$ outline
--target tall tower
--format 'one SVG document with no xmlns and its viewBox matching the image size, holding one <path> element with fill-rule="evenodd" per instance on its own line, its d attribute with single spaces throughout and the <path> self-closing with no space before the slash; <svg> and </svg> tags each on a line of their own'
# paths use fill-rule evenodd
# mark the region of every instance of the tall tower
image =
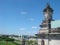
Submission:
<svg viewBox="0 0 60 45">
<path fill-rule="evenodd" d="M 57 28 L 53 29 L 55 28 L 51 29 L 51 21 L 53 21 L 52 17 L 53 11 L 53 10 L 48 3 L 47 4 L 43 11 L 44 15 L 44 20 L 43 20 L 41 25 L 40 26 L 41 28 L 38 34 L 36 34 L 38 42 L 38 45 L 60 45 L 60 35 L 59 31 L 60 29 L 58 28 Z"/>
<path fill-rule="evenodd" d="M 51 28 L 51 22 L 53 19 L 52 18 L 53 10 L 50 6 L 48 2 L 45 9 L 44 7 L 43 14 L 44 12 L 44 19 L 41 25 L 40 26 L 41 28 L 39 33 L 48 33 L 49 32 L 49 28 Z"/>
</svg>

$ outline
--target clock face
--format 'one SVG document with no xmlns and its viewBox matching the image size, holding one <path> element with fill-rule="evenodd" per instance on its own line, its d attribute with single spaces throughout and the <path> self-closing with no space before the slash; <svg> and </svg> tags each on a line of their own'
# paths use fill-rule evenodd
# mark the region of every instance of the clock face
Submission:
<svg viewBox="0 0 60 45">
<path fill-rule="evenodd" d="M 48 18 L 48 14 L 45 14 L 45 18 L 47 19 Z"/>
<path fill-rule="evenodd" d="M 47 12 L 43 13 L 45 14 L 44 17 L 45 15 L 45 19 L 51 19 L 52 17 L 52 13 Z"/>
<path fill-rule="evenodd" d="M 45 19 L 50 19 L 51 17 L 51 15 L 47 14 L 45 14 Z"/>
</svg>

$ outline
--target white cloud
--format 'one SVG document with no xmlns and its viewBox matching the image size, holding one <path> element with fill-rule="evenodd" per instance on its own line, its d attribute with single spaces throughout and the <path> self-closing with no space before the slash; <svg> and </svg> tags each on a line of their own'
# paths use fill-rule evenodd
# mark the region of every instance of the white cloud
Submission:
<svg viewBox="0 0 60 45">
<path fill-rule="evenodd" d="M 33 18 L 28 19 L 31 21 L 32 21 L 36 20 Z"/>
<path fill-rule="evenodd" d="M 21 28 L 18 30 L 26 30 L 26 28 Z"/>
<path fill-rule="evenodd" d="M 20 12 L 20 13 L 24 15 L 25 14 L 27 14 L 27 12 L 24 11 Z"/>
<path fill-rule="evenodd" d="M 32 29 L 36 29 L 37 27 L 36 26 L 32 26 Z"/>
</svg>

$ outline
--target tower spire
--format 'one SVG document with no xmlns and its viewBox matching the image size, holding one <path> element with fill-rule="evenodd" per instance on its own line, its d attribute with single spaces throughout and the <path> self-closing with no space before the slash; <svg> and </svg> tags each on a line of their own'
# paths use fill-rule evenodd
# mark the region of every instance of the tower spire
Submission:
<svg viewBox="0 0 60 45">
<path fill-rule="evenodd" d="M 50 7 L 50 5 L 48 1 L 46 7 L 46 8 Z"/>
<path fill-rule="evenodd" d="M 48 12 L 46 11 L 53 12 L 53 9 L 51 8 L 49 2 L 48 4 L 47 2 L 46 7 L 43 11 L 44 12 Z"/>
</svg>

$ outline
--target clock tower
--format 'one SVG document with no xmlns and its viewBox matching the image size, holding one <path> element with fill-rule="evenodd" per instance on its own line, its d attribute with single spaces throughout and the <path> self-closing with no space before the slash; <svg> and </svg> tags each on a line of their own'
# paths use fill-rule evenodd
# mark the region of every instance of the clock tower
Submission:
<svg viewBox="0 0 60 45">
<path fill-rule="evenodd" d="M 49 32 L 49 28 L 51 28 L 51 22 L 53 19 L 52 18 L 53 10 L 50 6 L 48 2 L 47 4 L 43 11 L 44 15 L 44 19 L 45 18 L 40 26 L 41 28 L 39 32 L 40 33 L 48 33 Z"/>
<path fill-rule="evenodd" d="M 41 24 L 40 27 L 41 27 L 38 33 L 39 34 L 36 34 L 38 42 L 38 45 L 60 45 L 60 32 L 59 34 L 60 29 L 58 28 L 51 28 L 51 21 L 53 21 L 52 17 L 53 11 L 53 10 L 50 6 L 48 2 L 47 4 L 43 11 L 44 15 L 44 19 Z"/>
</svg>

